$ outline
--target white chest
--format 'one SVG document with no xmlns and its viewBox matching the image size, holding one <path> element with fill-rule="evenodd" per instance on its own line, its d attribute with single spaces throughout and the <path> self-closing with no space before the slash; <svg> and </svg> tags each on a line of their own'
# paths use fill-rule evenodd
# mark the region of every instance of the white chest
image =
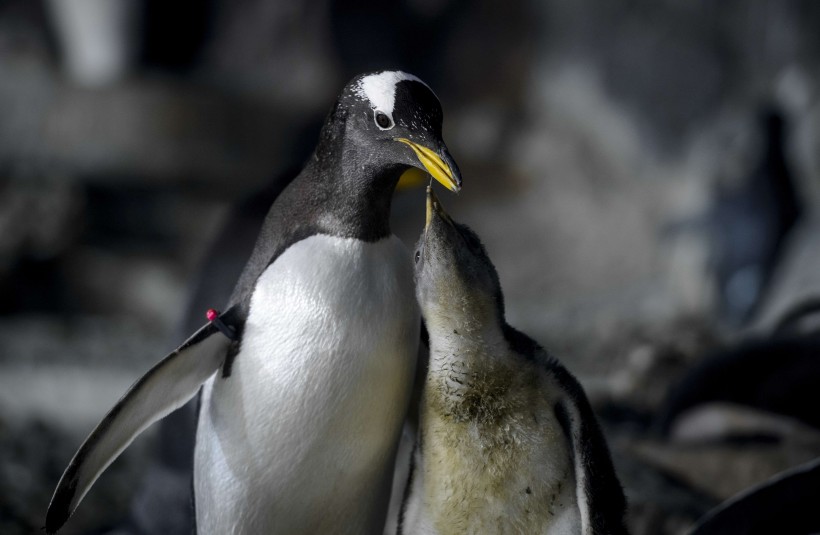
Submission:
<svg viewBox="0 0 820 535">
<path fill-rule="evenodd" d="M 205 388 L 197 440 L 196 465 L 197 517 L 201 532 L 363 533 L 383 521 L 383 495 L 387 494 L 395 447 L 408 402 L 417 353 L 419 317 L 414 298 L 410 255 L 395 236 L 374 243 L 315 235 L 290 247 L 261 275 L 251 300 L 241 348 L 229 379 L 213 378 Z M 215 527 L 209 532 L 203 524 Z"/>
</svg>

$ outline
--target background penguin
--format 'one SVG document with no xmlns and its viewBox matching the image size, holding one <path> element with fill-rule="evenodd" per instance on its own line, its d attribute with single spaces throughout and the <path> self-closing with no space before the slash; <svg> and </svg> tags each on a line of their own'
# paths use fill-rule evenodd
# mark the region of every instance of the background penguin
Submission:
<svg viewBox="0 0 820 535">
<path fill-rule="evenodd" d="M 468 227 L 452 222 L 428 188 L 427 225 L 415 251 L 417 295 L 430 340 L 430 361 L 420 413 L 420 437 L 415 455 L 415 468 L 408 483 L 399 534 L 448 534 L 557 533 L 612 534 L 624 533 L 625 499 L 611 462 L 607 445 L 581 387 L 573 376 L 533 341 L 505 323 L 502 292 L 496 272 L 477 236 Z"/>
<path fill-rule="evenodd" d="M 419 316 L 413 293 L 411 265 L 407 251 L 389 229 L 388 219 L 393 191 L 401 175 L 413 167 L 424 169 L 454 192 L 461 188 L 460 175 L 441 138 L 442 110 L 436 96 L 419 78 L 398 71 L 357 76 L 345 87 L 326 120 L 314 155 L 272 205 L 251 257 L 231 297 L 227 311 L 202 328 L 137 382 L 89 436 L 63 475 L 47 513 L 46 532 L 57 531 L 99 475 L 143 429 L 190 399 L 204 382 L 195 455 L 196 520 L 199 533 L 377 533 L 383 525 L 395 450 L 410 393 L 419 336 Z"/>
<path fill-rule="evenodd" d="M 820 457 L 797 467 L 776 475 L 763 483 L 745 491 L 721 504 L 702 518 L 692 530 L 689 535 L 718 535 L 730 533 L 736 535 L 767 534 L 771 533 L 799 535 L 820 532 L 820 515 L 817 515 L 817 500 L 820 495 Z"/>
<path fill-rule="evenodd" d="M 671 389 L 659 411 L 656 427 L 663 436 L 675 435 L 675 431 L 694 409 L 716 403 L 728 403 L 747 406 L 770 413 L 784 415 L 820 429 L 820 414 L 817 409 L 817 393 L 820 386 L 820 360 L 817 355 L 820 344 L 820 332 L 815 325 L 808 329 L 800 329 L 800 323 L 816 319 L 820 310 L 820 298 L 809 297 L 787 310 L 772 331 L 763 336 L 752 337 L 706 356 L 689 370 Z"/>
<path fill-rule="evenodd" d="M 763 145 L 760 159 L 742 183 L 734 187 L 723 187 L 718 190 L 710 216 L 710 231 L 714 256 L 713 260 L 721 310 L 725 318 L 736 325 L 743 325 L 755 314 L 781 256 L 786 239 L 803 212 L 795 178 L 790 168 L 786 152 L 787 125 L 785 119 L 777 109 L 767 106 L 760 114 L 758 128 L 763 138 Z"/>
</svg>

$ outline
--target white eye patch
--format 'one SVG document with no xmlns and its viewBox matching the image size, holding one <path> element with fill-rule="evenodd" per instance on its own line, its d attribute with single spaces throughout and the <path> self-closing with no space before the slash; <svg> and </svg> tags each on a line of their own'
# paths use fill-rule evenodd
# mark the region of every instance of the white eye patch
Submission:
<svg viewBox="0 0 820 535">
<path fill-rule="evenodd" d="M 394 110 L 396 86 L 400 82 L 406 80 L 411 80 L 419 82 L 430 88 L 424 82 L 415 76 L 401 71 L 385 71 L 383 72 L 369 75 L 362 78 L 356 85 L 353 90 L 356 95 L 361 98 L 368 101 L 373 109 L 381 112 L 388 116 L 392 120 L 392 115 Z"/>
</svg>

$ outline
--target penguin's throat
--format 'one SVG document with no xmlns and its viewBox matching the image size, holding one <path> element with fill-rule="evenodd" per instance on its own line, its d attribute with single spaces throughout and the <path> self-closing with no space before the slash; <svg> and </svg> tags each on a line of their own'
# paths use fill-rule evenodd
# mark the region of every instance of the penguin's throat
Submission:
<svg viewBox="0 0 820 535">
<path fill-rule="evenodd" d="M 316 161 L 317 173 L 321 178 L 314 186 L 318 191 L 314 192 L 313 197 L 323 199 L 323 219 L 330 232 L 367 241 L 375 241 L 391 235 L 389 222 L 393 193 L 402 171 L 400 167 L 379 169 L 373 166 L 355 166 L 339 162 L 339 167 L 333 169 L 325 167 L 329 162 Z"/>
<path fill-rule="evenodd" d="M 427 326 L 430 336 L 430 356 L 428 378 L 428 384 L 447 403 L 462 404 L 475 394 L 484 395 L 498 387 L 492 378 L 499 375 L 500 368 L 504 367 L 504 356 L 508 350 L 502 332 L 485 323 L 465 321 L 457 322 L 450 321 L 444 322 L 431 321 L 427 319 Z"/>
<path fill-rule="evenodd" d="M 482 347 L 465 347 L 451 348 L 445 351 L 431 347 L 430 362 L 428 374 L 426 396 L 428 407 L 440 416 L 458 422 L 491 423 L 504 415 L 510 388 L 512 374 L 507 362 L 497 353 L 505 348 L 489 345 Z"/>
<path fill-rule="evenodd" d="M 339 188 L 357 196 L 377 195 L 391 197 L 399 180 L 400 176 L 406 171 L 407 165 L 396 162 L 383 162 L 374 154 L 378 154 L 352 143 L 343 143 L 341 149 L 333 151 L 317 148 L 313 160 L 308 164 L 314 167 L 316 172 L 326 177 L 328 182 Z"/>
<path fill-rule="evenodd" d="M 463 354 L 463 358 L 473 360 L 483 354 L 489 348 L 504 346 L 504 334 L 501 326 L 503 319 L 498 317 L 496 309 L 478 300 L 466 299 L 448 293 L 439 288 L 437 292 L 437 299 L 433 302 L 422 302 L 423 314 L 430 337 L 431 347 L 438 347 L 446 353 Z"/>
</svg>

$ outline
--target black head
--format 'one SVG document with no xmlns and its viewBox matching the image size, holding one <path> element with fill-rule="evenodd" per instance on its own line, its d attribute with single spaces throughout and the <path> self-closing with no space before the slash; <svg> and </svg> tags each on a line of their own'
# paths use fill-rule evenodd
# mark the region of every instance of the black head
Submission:
<svg viewBox="0 0 820 535">
<path fill-rule="evenodd" d="M 414 253 L 417 298 L 429 329 L 440 327 L 446 329 L 454 328 L 458 325 L 472 324 L 478 327 L 489 322 L 498 325 L 504 323 L 504 310 L 503 297 L 497 273 L 483 245 L 477 235 L 469 228 L 452 220 L 428 186 L 427 197 L 427 220 L 425 228 Z"/>
<path fill-rule="evenodd" d="M 462 187 L 460 174 L 442 139 L 442 109 L 437 97 L 426 84 L 414 76 L 398 71 L 385 71 L 358 75 L 346 85 L 327 119 L 317 151 L 317 158 L 334 159 L 341 158 L 349 173 L 380 180 L 396 180 L 411 168 L 426 171 L 450 190 L 457 191 Z M 333 151 L 344 151 L 340 155 Z"/>
</svg>

